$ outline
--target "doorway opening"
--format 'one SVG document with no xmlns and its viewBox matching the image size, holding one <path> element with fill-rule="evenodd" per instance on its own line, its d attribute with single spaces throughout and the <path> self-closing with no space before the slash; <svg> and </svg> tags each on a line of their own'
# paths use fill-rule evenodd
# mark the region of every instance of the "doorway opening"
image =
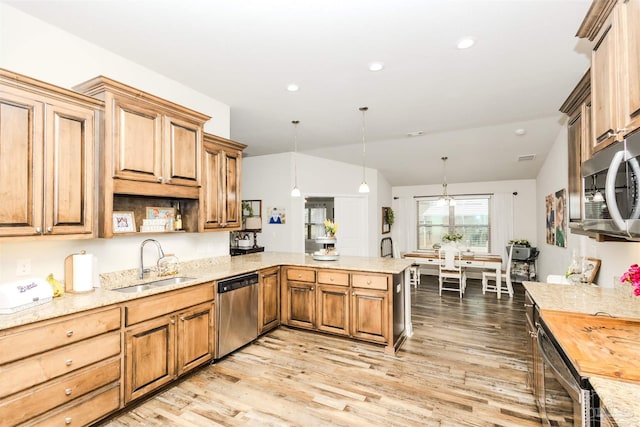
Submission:
<svg viewBox="0 0 640 427">
<path fill-rule="evenodd" d="M 304 217 L 305 237 L 305 253 L 311 255 L 322 248 L 322 244 L 316 243 L 315 239 L 325 235 L 324 219 L 328 219 L 334 221 L 334 197 L 309 197 L 305 199 Z"/>
</svg>

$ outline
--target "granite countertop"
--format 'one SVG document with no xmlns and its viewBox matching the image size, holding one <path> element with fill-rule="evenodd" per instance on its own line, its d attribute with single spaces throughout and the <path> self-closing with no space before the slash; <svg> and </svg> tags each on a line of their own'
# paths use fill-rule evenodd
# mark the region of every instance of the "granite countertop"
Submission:
<svg viewBox="0 0 640 427">
<path fill-rule="evenodd" d="M 533 282 L 524 282 L 524 286 L 540 309 L 562 311 L 587 314 L 606 313 L 617 318 L 640 320 L 640 297 L 635 297 L 632 292 L 631 286 L 620 286 L 612 288 L 605 288 L 587 285 L 564 285 Z M 640 398 L 640 382 L 627 381 L 608 377 L 593 375 L 584 375 L 589 377 L 589 381 L 614 420 L 621 426 L 640 425 L 640 408 L 637 404 Z"/>
<path fill-rule="evenodd" d="M 138 269 L 133 269 L 101 274 L 101 286 L 88 293 L 66 293 L 61 297 L 54 298 L 51 302 L 10 314 L 0 314 L 0 331 L 14 327 L 106 306 L 186 287 L 252 272 L 270 267 L 287 265 L 393 274 L 399 274 L 411 265 L 411 260 L 387 258 L 344 256 L 335 261 L 316 261 L 309 255 L 293 253 L 266 252 L 232 257 L 228 256 L 202 259 L 180 263 L 180 270 L 177 276 L 194 278 L 178 284 L 173 284 L 134 293 L 124 293 L 113 291 L 114 289 L 146 283 L 160 278 L 153 271 L 143 280 L 137 279 Z"/>
</svg>

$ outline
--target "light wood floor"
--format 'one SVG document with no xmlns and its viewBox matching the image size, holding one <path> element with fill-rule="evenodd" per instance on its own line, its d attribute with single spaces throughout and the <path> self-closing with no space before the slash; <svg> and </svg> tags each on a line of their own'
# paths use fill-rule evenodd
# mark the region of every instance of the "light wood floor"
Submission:
<svg viewBox="0 0 640 427">
<path fill-rule="evenodd" d="M 499 302 L 493 294 L 482 295 L 480 282 L 470 280 L 463 301 L 453 292 L 437 293 L 437 278 L 424 275 L 421 287 L 412 293 L 414 334 L 395 356 L 386 356 L 380 346 L 320 334 L 281 327 L 213 365 L 200 370 L 183 381 L 126 413 L 102 424 L 109 427 L 132 426 L 389 426 L 541 426 L 532 395 L 525 385 L 528 359 L 522 285 L 516 285 L 514 298 L 503 297 Z"/>
</svg>

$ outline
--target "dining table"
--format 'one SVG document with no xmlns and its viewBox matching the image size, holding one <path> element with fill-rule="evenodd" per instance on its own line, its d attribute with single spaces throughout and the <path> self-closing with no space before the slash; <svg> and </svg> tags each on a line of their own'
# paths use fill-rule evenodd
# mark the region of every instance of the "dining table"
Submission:
<svg viewBox="0 0 640 427">
<path fill-rule="evenodd" d="M 496 298 L 500 299 L 502 282 L 502 256 L 493 254 L 478 254 L 467 252 L 461 252 L 460 260 L 456 259 L 456 266 L 460 262 L 463 268 L 471 268 L 483 270 L 494 271 L 496 276 L 496 281 L 498 290 Z M 437 267 L 440 263 L 444 263 L 444 258 L 440 258 L 439 253 L 436 251 L 418 251 L 408 252 L 401 254 L 402 258 L 409 259 L 418 265 L 430 265 Z"/>
</svg>

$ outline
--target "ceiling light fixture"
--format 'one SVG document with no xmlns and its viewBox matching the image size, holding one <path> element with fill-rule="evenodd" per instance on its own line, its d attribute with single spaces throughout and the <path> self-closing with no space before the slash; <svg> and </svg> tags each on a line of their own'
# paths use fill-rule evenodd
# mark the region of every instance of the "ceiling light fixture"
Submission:
<svg viewBox="0 0 640 427">
<path fill-rule="evenodd" d="M 475 40 L 473 38 L 469 37 L 465 37 L 465 38 L 460 39 L 457 44 L 457 48 L 460 49 L 467 49 L 471 47 L 475 44 Z"/>
<path fill-rule="evenodd" d="M 297 185 L 297 126 L 300 122 L 297 120 L 293 120 L 292 123 L 294 126 L 294 186 L 291 192 L 291 197 L 301 197 L 301 192 Z"/>
<path fill-rule="evenodd" d="M 526 134 L 526 130 L 522 128 L 520 128 L 515 130 L 515 134 L 519 136 L 524 136 Z"/>
<path fill-rule="evenodd" d="M 443 182 L 442 186 L 443 188 L 443 192 L 437 202 L 437 206 L 455 206 L 456 202 L 454 198 L 448 195 L 447 191 L 446 170 L 446 162 L 449 158 L 445 156 L 440 159 L 443 161 Z"/>
<path fill-rule="evenodd" d="M 299 90 L 299 86 L 296 84 L 289 84 L 287 87 L 287 91 L 292 92 L 297 92 Z"/>
<path fill-rule="evenodd" d="M 380 71 L 384 69 L 384 64 L 381 62 L 372 62 L 371 64 L 370 62 L 368 69 L 373 72 L 375 72 Z"/>
<path fill-rule="evenodd" d="M 366 156 L 365 133 L 365 113 L 368 109 L 368 107 L 360 107 L 359 109 L 362 113 L 362 172 L 362 182 L 359 187 L 359 193 L 369 193 L 370 190 L 365 178 L 365 162 Z"/>
</svg>

